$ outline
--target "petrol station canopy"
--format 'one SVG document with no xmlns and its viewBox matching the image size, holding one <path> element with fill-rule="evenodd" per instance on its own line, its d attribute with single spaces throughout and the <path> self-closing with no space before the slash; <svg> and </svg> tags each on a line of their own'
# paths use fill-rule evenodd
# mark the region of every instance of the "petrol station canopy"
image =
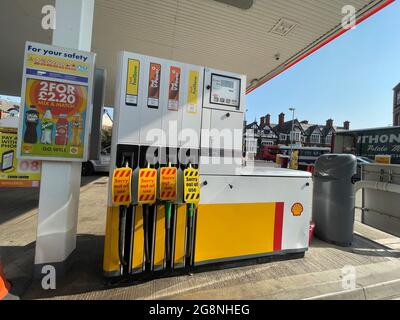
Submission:
<svg viewBox="0 0 400 320">
<path fill-rule="evenodd" d="M 347 31 L 342 26 L 342 20 L 346 14 L 341 11 L 344 6 L 351 5 L 356 9 L 357 23 L 362 21 L 394 1 L 391 0 L 232 0 L 95 0 L 95 6 L 92 49 L 97 55 L 97 67 L 106 69 L 108 74 L 106 94 L 106 103 L 113 106 L 117 52 L 125 50 L 235 72 L 248 75 L 247 92 L 253 90 Z M 24 47 L 25 41 L 32 41 L 51 44 L 53 31 L 41 29 L 42 7 L 55 2 L 50 0 L 1 0 L 0 5 L 0 71 L 0 94 L 20 95 Z"/>
</svg>

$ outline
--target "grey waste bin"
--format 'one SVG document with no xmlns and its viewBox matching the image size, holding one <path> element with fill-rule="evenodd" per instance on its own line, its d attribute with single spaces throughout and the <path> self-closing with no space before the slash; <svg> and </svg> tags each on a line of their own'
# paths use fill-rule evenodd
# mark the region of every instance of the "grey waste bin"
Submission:
<svg viewBox="0 0 400 320">
<path fill-rule="evenodd" d="M 355 190 L 352 177 L 356 174 L 357 168 L 357 161 L 355 155 L 345 154 L 327 154 L 318 158 L 315 165 L 314 177 L 313 204 L 312 216 L 315 223 L 315 235 L 320 239 L 342 246 L 350 246 L 353 240 L 353 235 L 355 208 Z"/>
</svg>

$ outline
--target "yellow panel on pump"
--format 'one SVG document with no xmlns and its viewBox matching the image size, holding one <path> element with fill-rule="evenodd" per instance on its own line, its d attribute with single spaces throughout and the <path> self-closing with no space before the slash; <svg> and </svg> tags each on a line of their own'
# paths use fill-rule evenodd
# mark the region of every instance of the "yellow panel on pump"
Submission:
<svg viewBox="0 0 400 320">
<path fill-rule="evenodd" d="M 134 225 L 133 246 L 132 273 L 143 272 L 144 260 L 144 241 L 143 218 L 143 210 L 141 206 L 136 206 L 135 209 Z"/>
<path fill-rule="evenodd" d="M 185 247 L 186 225 L 186 205 L 178 205 L 176 218 L 175 229 L 175 236 L 174 259 L 174 268 L 179 268 L 184 266 L 185 254 Z"/>
<path fill-rule="evenodd" d="M 245 203 L 243 204 L 200 204 L 198 208 L 196 228 L 195 247 L 195 265 L 209 263 L 246 258 L 255 256 L 274 251 L 275 203 Z"/>
<path fill-rule="evenodd" d="M 107 217 L 105 237 L 103 269 L 105 276 L 115 276 L 120 274 L 120 263 L 118 250 L 119 234 L 119 207 L 107 207 Z"/>
<path fill-rule="evenodd" d="M 155 227 L 156 228 L 155 233 L 154 256 L 154 270 L 159 270 L 164 268 L 165 254 L 165 234 L 166 236 L 165 227 L 165 206 L 160 204 L 157 208 L 157 213 Z"/>
</svg>

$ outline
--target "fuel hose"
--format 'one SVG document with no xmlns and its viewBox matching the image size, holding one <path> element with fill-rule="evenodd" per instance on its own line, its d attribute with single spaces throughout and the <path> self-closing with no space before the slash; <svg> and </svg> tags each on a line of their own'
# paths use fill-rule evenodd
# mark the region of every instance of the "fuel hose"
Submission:
<svg viewBox="0 0 400 320">
<path fill-rule="evenodd" d="M 150 249 L 149 251 L 150 245 L 149 241 L 150 243 L 149 229 L 150 225 L 149 218 L 149 206 L 147 205 L 143 205 L 143 224 L 144 234 L 145 242 L 144 240 L 145 259 L 146 263 L 150 263 Z"/>
<path fill-rule="evenodd" d="M 188 204 L 188 214 L 189 222 L 188 239 L 188 243 L 186 253 L 186 257 L 189 259 L 191 255 L 193 246 L 193 220 L 195 209 L 195 205 L 191 203 L 192 204 Z"/>
<path fill-rule="evenodd" d="M 167 261 L 171 261 L 171 246 L 172 248 L 171 241 L 171 231 L 170 233 L 171 225 L 172 205 L 172 203 L 171 202 L 167 202 L 165 203 L 165 207 L 166 221 L 165 219 L 166 227 L 166 259 Z"/>
<path fill-rule="evenodd" d="M 125 239 L 126 225 L 127 207 L 125 206 L 120 206 L 120 212 L 119 231 L 119 257 L 120 263 L 124 266 L 128 265 L 124 258 L 124 251 Z"/>
</svg>

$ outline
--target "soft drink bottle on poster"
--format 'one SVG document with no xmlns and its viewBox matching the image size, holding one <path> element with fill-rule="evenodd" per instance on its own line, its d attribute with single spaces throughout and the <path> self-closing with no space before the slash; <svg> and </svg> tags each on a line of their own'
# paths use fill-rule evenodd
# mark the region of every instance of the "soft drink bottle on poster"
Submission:
<svg viewBox="0 0 400 320">
<path fill-rule="evenodd" d="M 68 122 L 67 115 L 65 114 L 60 114 L 58 120 L 56 124 L 56 131 L 55 144 L 58 145 L 67 145 L 68 143 Z"/>
<path fill-rule="evenodd" d="M 26 128 L 24 136 L 24 143 L 35 144 L 37 141 L 37 133 L 36 131 L 39 120 L 39 114 L 36 108 L 37 107 L 33 105 L 32 104 L 30 108 L 26 113 L 25 120 Z"/>
<path fill-rule="evenodd" d="M 41 126 L 41 143 L 44 144 L 52 144 L 52 134 L 54 125 L 51 111 L 48 107 L 48 109 L 46 109 L 45 113 L 42 119 Z"/>
<path fill-rule="evenodd" d="M 77 113 L 73 116 L 72 121 L 72 141 L 71 145 L 77 147 L 81 145 L 81 133 L 83 129 L 82 119 L 80 114 L 78 113 Z"/>
</svg>

